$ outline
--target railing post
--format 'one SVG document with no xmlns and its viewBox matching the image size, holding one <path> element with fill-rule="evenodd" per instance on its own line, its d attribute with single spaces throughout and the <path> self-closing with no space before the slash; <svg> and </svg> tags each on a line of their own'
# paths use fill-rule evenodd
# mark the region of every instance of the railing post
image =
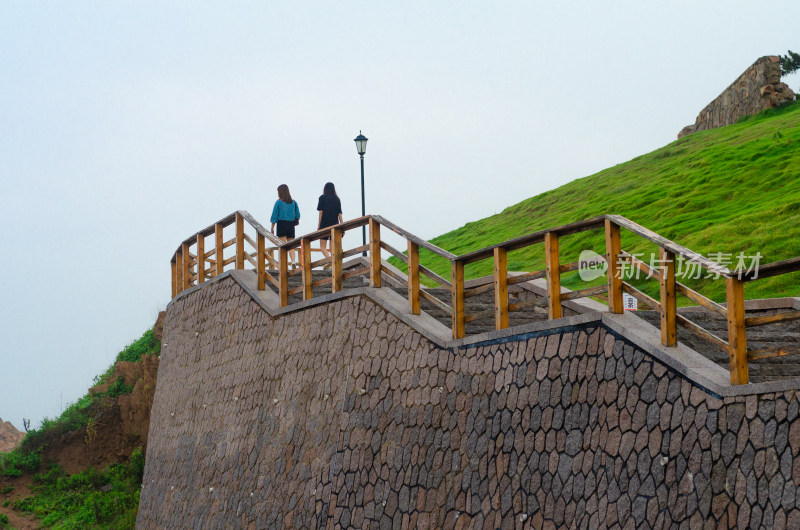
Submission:
<svg viewBox="0 0 800 530">
<path fill-rule="evenodd" d="M 562 315 L 560 287 L 559 247 L 558 234 L 554 232 L 547 232 L 545 235 L 545 251 L 548 304 L 548 319 L 560 319 Z"/>
<path fill-rule="evenodd" d="M 177 253 L 171 262 L 171 297 L 174 298 L 178 293 L 177 272 L 177 268 L 176 263 Z"/>
<path fill-rule="evenodd" d="M 343 288 L 342 252 L 342 231 L 336 228 L 332 228 L 331 231 L 330 248 L 331 258 L 332 292 L 340 292 Z"/>
<path fill-rule="evenodd" d="M 216 259 L 214 276 L 222 274 L 224 267 L 224 251 L 223 226 L 217 222 L 215 225 L 215 251 L 216 255 L 215 258 Z"/>
<path fill-rule="evenodd" d="M 182 246 L 183 264 L 183 290 L 187 289 L 191 287 L 190 266 L 191 257 L 188 243 L 183 243 Z"/>
<path fill-rule="evenodd" d="M 749 383 L 749 373 L 747 361 L 747 349 L 743 281 L 736 277 L 726 278 L 726 286 L 728 317 L 728 342 L 731 383 L 735 385 Z"/>
<path fill-rule="evenodd" d="M 660 255 L 660 270 L 661 274 L 660 285 L 661 329 L 661 341 L 664 346 L 675 346 L 677 343 L 677 319 L 676 321 L 677 307 L 676 298 L 675 257 L 674 253 L 660 247 L 659 251 Z"/>
<path fill-rule="evenodd" d="M 176 279 L 176 295 L 184 290 L 183 275 L 184 268 L 183 267 L 183 251 L 182 253 L 183 246 L 181 246 L 181 250 L 176 251 L 175 257 Z"/>
<path fill-rule="evenodd" d="M 419 264 L 419 246 L 408 239 L 407 243 L 408 253 L 408 292 L 409 308 L 412 314 L 416 315 L 420 315 L 420 287 Z"/>
<path fill-rule="evenodd" d="M 257 233 L 257 290 L 265 290 L 266 286 L 266 266 L 265 262 L 266 258 L 265 245 L 265 237 L 262 233 Z"/>
<path fill-rule="evenodd" d="M 244 269 L 244 260 L 245 262 L 244 253 L 244 221 L 242 216 L 237 212 L 235 217 L 236 233 L 236 269 Z"/>
<path fill-rule="evenodd" d="M 452 316 L 452 332 L 454 340 L 464 337 L 465 331 L 464 289 L 464 262 L 455 260 L 452 263 L 451 270 Z"/>
<path fill-rule="evenodd" d="M 375 220 L 370 217 L 369 222 L 370 239 L 369 243 L 370 274 L 370 287 L 381 287 L 381 269 L 380 224 Z"/>
<path fill-rule="evenodd" d="M 312 286 L 311 253 L 311 241 L 305 238 L 304 237 L 301 241 L 300 257 L 302 269 L 303 300 L 308 300 L 313 297 Z"/>
<path fill-rule="evenodd" d="M 197 245 L 197 271 L 198 285 L 204 282 L 205 278 L 205 250 L 204 243 L 205 239 L 204 236 L 198 233 L 196 247 Z"/>
<path fill-rule="evenodd" d="M 288 251 L 283 247 L 279 247 L 279 290 L 280 306 L 284 307 L 288 305 Z"/>
<path fill-rule="evenodd" d="M 622 278 L 621 270 L 619 266 L 619 256 L 621 252 L 620 231 L 620 226 L 605 218 L 606 257 L 607 267 L 608 303 L 610 312 L 620 314 L 624 312 L 623 301 Z"/>
<path fill-rule="evenodd" d="M 494 247 L 494 282 L 495 304 L 495 325 L 498 330 L 507 328 L 509 323 L 508 320 L 508 296 L 507 273 L 507 252 L 505 248 L 499 247 Z"/>
</svg>

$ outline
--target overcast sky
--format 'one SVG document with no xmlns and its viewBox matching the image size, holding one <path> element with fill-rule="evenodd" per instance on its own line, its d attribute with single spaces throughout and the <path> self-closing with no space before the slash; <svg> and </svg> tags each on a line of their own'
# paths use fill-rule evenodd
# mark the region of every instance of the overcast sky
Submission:
<svg viewBox="0 0 800 530">
<path fill-rule="evenodd" d="M 369 139 L 366 157 L 367 207 L 426 239 L 500 211 L 510 204 L 652 150 L 674 140 L 678 131 L 758 57 L 800 49 L 797 2 L 547 2 L 151 2 L 0 2 L 0 153 L 2 278 L 0 284 L 0 416 L 22 429 L 22 417 L 32 418 L 35 426 L 81 396 L 124 346 L 146 331 L 170 299 L 170 257 L 180 241 L 239 208 L 266 222 L 280 183 L 288 183 L 303 215 L 300 232 L 314 230 L 316 200 L 327 180 L 336 183 L 347 219 L 360 213 L 359 164 L 353 140 L 361 129 Z M 795 91 L 800 83 L 794 75 L 787 80 Z"/>
</svg>

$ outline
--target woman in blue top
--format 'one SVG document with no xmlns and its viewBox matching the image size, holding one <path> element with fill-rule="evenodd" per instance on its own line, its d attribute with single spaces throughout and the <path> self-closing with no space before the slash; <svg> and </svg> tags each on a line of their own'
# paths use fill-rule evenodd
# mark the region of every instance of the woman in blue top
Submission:
<svg viewBox="0 0 800 530">
<path fill-rule="evenodd" d="M 300 215 L 299 208 L 296 202 L 292 198 L 288 186 L 282 183 L 277 189 L 279 199 L 275 202 L 270 220 L 271 224 L 271 232 L 275 235 L 275 228 L 277 223 L 277 236 L 283 241 L 288 241 L 295 238 L 295 225 L 299 223 Z M 290 260 L 296 263 L 296 251 L 290 251 Z"/>
</svg>

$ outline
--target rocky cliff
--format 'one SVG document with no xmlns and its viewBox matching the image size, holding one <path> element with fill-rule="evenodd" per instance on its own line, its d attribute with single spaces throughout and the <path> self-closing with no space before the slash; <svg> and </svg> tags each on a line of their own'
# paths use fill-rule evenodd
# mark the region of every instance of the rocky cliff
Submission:
<svg viewBox="0 0 800 530">
<path fill-rule="evenodd" d="M 19 431 L 9 422 L 4 422 L 0 417 L 0 452 L 8 452 L 14 449 L 24 437 L 25 433 Z"/>
<path fill-rule="evenodd" d="M 781 82 L 781 69 L 778 56 L 766 56 L 760 58 L 740 75 L 735 81 L 701 111 L 697 117 L 695 123 L 684 128 L 678 133 L 678 138 L 682 137 L 697 131 L 717 128 L 735 123 L 744 116 L 752 115 L 769 108 L 775 108 L 785 103 L 794 101 L 796 95 L 786 84 Z"/>
</svg>

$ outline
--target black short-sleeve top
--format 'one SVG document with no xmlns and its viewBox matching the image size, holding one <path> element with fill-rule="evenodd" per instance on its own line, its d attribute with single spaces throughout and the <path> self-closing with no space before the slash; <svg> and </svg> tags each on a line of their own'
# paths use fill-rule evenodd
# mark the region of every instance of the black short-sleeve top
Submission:
<svg viewBox="0 0 800 530">
<path fill-rule="evenodd" d="M 342 213 L 340 200 L 337 196 L 329 195 L 320 195 L 317 210 L 322 212 L 322 216 L 319 228 L 324 228 L 338 224 L 338 215 Z"/>
</svg>

